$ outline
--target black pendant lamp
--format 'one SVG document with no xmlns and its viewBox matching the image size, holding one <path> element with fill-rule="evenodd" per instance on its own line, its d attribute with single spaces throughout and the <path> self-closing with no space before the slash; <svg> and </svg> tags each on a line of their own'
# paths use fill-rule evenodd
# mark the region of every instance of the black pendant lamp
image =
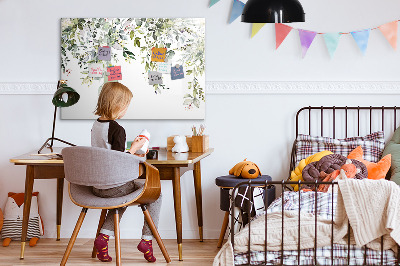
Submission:
<svg viewBox="0 0 400 266">
<path fill-rule="evenodd" d="M 298 0 L 249 0 L 245 5 L 243 11 L 241 19 L 242 22 L 253 23 L 282 23 L 301 22 L 305 22 L 305 14 L 303 8 L 301 4 Z"/>
</svg>

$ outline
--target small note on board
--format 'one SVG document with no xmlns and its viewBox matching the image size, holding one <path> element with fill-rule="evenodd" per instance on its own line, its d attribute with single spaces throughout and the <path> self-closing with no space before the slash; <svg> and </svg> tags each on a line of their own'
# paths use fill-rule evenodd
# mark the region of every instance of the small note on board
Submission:
<svg viewBox="0 0 400 266">
<path fill-rule="evenodd" d="M 155 71 L 149 71 L 148 74 L 149 81 L 149 85 L 162 84 L 163 84 L 162 75 L 163 74 Z"/>
<path fill-rule="evenodd" d="M 122 80 L 122 77 L 121 66 L 114 66 L 112 67 L 108 67 L 107 70 L 109 73 L 108 77 L 108 81 Z"/>
<path fill-rule="evenodd" d="M 184 77 L 183 66 L 181 65 L 175 65 L 171 67 L 171 80 L 183 79 Z"/>
<path fill-rule="evenodd" d="M 163 62 L 158 62 L 157 65 L 158 66 L 157 71 L 161 73 L 167 74 L 170 73 L 171 67 L 171 63 Z"/>
<path fill-rule="evenodd" d="M 153 47 L 152 50 L 152 52 L 151 61 L 158 62 L 163 62 L 165 61 L 167 48 L 157 48 Z"/>
<path fill-rule="evenodd" d="M 103 47 L 98 47 L 98 59 L 101 60 L 110 61 L 111 59 L 111 47 L 105 46 Z"/>
<path fill-rule="evenodd" d="M 103 77 L 104 72 L 103 68 L 103 64 L 99 63 L 95 63 L 93 64 L 89 64 L 88 68 L 89 70 L 89 77 L 95 78 L 99 78 Z"/>
</svg>

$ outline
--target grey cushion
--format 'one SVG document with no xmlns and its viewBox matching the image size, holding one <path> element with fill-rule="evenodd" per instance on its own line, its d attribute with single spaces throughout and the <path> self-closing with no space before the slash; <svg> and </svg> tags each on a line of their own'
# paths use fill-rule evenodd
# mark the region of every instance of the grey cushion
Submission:
<svg viewBox="0 0 400 266">
<path fill-rule="evenodd" d="M 398 128 L 397 128 L 391 140 L 387 143 L 383 152 L 382 157 L 383 157 L 388 154 L 391 154 L 391 167 L 388 173 L 389 177 L 390 175 L 390 180 L 395 182 L 396 184 L 400 185 L 400 127 Z"/>
<path fill-rule="evenodd" d="M 139 177 L 139 163 L 144 161 L 145 159 L 134 155 L 123 152 L 94 147 L 83 147 L 77 146 L 75 147 L 68 147 L 63 149 L 62 153 L 64 164 L 65 179 L 74 184 L 86 186 L 93 186 L 99 188 L 106 188 L 119 186 Z"/>
<path fill-rule="evenodd" d="M 80 205 L 94 207 L 108 207 L 120 205 L 131 201 L 137 197 L 143 190 L 144 186 L 143 187 L 125 196 L 112 198 L 103 198 L 96 196 L 92 193 L 92 187 L 88 186 L 79 185 L 71 183 L 70 186 L 70 194 L 73 200 Z M 146 180 L 135 180 L 135 183 L 140 182 L 144 183 Z"/>
</svg>

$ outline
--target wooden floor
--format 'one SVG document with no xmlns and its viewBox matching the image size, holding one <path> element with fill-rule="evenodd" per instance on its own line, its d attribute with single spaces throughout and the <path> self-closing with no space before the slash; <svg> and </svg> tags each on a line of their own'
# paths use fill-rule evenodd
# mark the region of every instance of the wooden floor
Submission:
<svg viewBox="0 0 400 266">
<path fill-rule="evenodd" d="M 153 246 L 157 260 L 155 264 L 150 264 L 143 258 L 143 254 L 136 249 L 139 240 L 127 240 L 121 239 L 122 255 L 122 265 L 170 265 L 168 266 L 177 265 L 212 265 L 213 259 L 219 250 L 216 248 L 217 244 L 217 240 L 204 240 L 204 242 L 199 242 L 199 240 L 183 240 L 183 261 L 178 261 L 178 253 L 176 240 L 164 240 L 167 249 L 172 261 L 170 264 L 166 263 L 156 242 L 154 241 Z M 0 265 L 4 266 L 13 265 L 59 265 L 69 239 L 63 239 L 60 241 L 55 241 L 55 239 L 40 239 L 36 247 L 32 247 L 26 246 L 25 257 L 24 261 L 19 259 L 20 249 L 20 242 L 12 241 L 9 247 L 4 247 L 0 246 Z M 89 239 L 77 239 L 68 261 L 67 265 L 115 265 L 114 258 L 114 246 L 113 239 L 111 239 L 109 248 L 110 254 L 113 258 L 113 263 L 103 263 L 96 259 L 91 258 L 91 253 L 93 245 L 93 240 Z"/>
</svg>

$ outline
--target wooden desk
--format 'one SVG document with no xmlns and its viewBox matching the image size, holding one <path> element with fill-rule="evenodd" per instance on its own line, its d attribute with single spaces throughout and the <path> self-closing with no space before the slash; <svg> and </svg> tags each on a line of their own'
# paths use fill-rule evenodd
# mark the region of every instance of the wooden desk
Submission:
<svg viewBox="0 0 400 266">
<path fill-rule="evenodd" d="M 197 211 L 200 241 L 203 241 L 203 227 L 202 204 L 201 179 L 201 172 L 200 161 L 212 153 L 214 149 L 210 149 L 203 153 L 190 153 L 177 154 L 161 149 L 157 160 L 147 160 L 147 162 L 158 168 L 161 180 L 171 180 L 173 184 L 173 190 L 175 214 L 179 260 L 182 260 L 182 222 L 181 195 L 180 178 L 187 170 L 193 170 L 194 185 Z M 64 179 L 63 160 L 54 156 L 49 157 L 36 155 L 37 151 L 32 152 L 10 159 L 10 162 L 16 165 L 26 165 L 25 193 L 21 242 L 21 253 L 20 258 L 23 259 L 26 242 L 26 239 L 34 179 L 44 179 L 57 178 L 57 240 L 60 240 L 60 235 L 62 208 Z M 62 148 L 54 148 L 54 152 L 60 152 Z M 46 153 L 51 151 L 45 150 L 41 153 Z"/>
</svg>

